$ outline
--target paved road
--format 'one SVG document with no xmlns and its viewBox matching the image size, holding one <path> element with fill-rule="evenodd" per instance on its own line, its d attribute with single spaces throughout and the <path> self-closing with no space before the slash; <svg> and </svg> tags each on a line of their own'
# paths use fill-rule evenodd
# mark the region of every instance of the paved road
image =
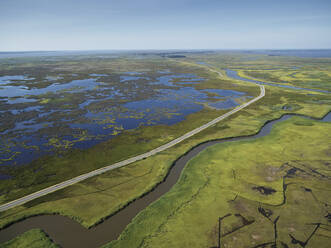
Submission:
<svg viewBox="0 0 331 248">
<path fill-rule="evenodd" d="M 150 151 L 134 157 L 124 160 L 102 168 L 87 173 L 57 184 L 20 198 L 4 204 L 0 206 L 0 212 L 7 210 L 48 194 L 64 188 L 68 186 L 82 181 L 86 179 L 103 173 L 111 170 L 125 166 L 132 163 L 154 155 L 167 149 L 181 142 L 213 125 L 230 116 L 260 99 L 265 96 L 265 89 L 263 85 L 259 85 L 260 89 L 260 95 L 253 99 L 239 106 L 211 121 L 165 144 Z M 223 76 L 219 71 L 211 70 L 217 73 L 222 77 Z"/>
<path fill-rule="evenodd" d="M 219 77 L 223 78 L 224 77 L 222 73 L 216 70 L 209 67 L 209 70 L 218 74 L 219 76 Z"/>
</svg>

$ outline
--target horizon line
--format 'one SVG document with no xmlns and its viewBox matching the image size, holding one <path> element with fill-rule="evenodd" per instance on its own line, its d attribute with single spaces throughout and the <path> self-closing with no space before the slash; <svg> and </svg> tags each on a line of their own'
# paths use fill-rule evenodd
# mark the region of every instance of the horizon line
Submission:
<svg viewBox="0 0 331 248">
<path fill-rule="evenodd" d="M 275 51 L 281 51 L 294 50 L 298 51 L 303 50 L 331 50 L 331 46 L 330 48 L 209 48 L 211 49 L 205 48 L 173 48 L 151 49 L 147 49 L 149 48 L 143 49 L 144 48 L 138 49 L 133 48 L 131 49 L 62 49 L 56 50 L 58 49 L 52 50 L 0 50 L 0 53 L 10 53 L 27 52 L 25 53 L 34 52 L 70 52 L 89 51 L 93 52 L 94 51 L 98 52 L 98 51 L 102 52 L 103 51 L 242 51 L 246 50 L 251 51 L 262 51 L 266 50 Z"/>
</svg>

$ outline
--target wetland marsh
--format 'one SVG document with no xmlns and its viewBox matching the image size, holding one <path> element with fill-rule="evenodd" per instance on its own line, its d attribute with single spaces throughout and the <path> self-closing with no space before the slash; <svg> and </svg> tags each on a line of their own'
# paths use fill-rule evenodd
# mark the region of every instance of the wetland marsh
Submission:
<svg viewBox="0 0 331 248">
<path fill-rule="evenodd" d="M 26 164 L 43 155 L 50 154 L 71 148 L 88 148 L 119 134 L 123 131 L 137 128 L 141 126 L 165 124 L 171 125 L 184 120 L 187 115 L 201 111 L 205 105 L 217 109 L 228 109 L 238 105 L 236 98 L 244 98 L 249 96 L 244 92 L 232 90 L 210 89 L 196 89 L 195 85 L 204 83 L 205 79 L 192 73 L 171 72 L 170 70 L 152 71 L 146 67 L 147 71 L 115 73 L 72 73 L 58 72 L 57 76 L 50 76 L 51 72 L 37 72 L 38 64 L 25 75 L 10 75 L 0 76 L 1 124 L 1 165 L 21 165 Z"/>
<path fill-rule="evenodd" d="M 68 222 L 84 232 L 96 233 L 122 214 L 127 220 L 122 224 L 104 230 L 98 244 L 85 240 L 84 244 L 96 247 L 121 235 L 118 239 L 111 242 L 107 247 L 172 247 L 299 247 L 313 245 L 326 248 L 329 241 L 328 216 L 330 212 L 326 189 L 329 184 L 328 166 L 330 158 L 327 152 L 330 124 L 296 117 L 277 124 L 270 134 L 262 138 L 215 145 L 196 155 L 201 148 L 218 142 L 213 140 L 254 135 L 262 128 L 260 135 L 270 131 L 271 121 L 287 114 L 302 115 L 320 118 L 331 110 L 331 98 L 328 92 L 329 78 L 325 80 L 309 88 L 305 81 L 298 81 L 290 87 L 273 87 L 282 82 L 260 79 L 266 86 L 266 96 L 246 109 L 166 151 L 122 168 L 89 179 L 7 211 L 0 213 L 0 224 L 4 233 L 11 229 L 16 236 L 15 225 L 20 225 L 20 220 L 27 218 L 26 223 L 33 223 L 34 215 L 44 215 L 34 219 L 48 219 L 47 214 L 59 214 L 68 217 L 52 216 L 48 217 Z M 47 58 L 47 63 L 25 58 L 13 67 L 15 71 L 8 73 L 10 64 L 19 61 L 10 59 L 0 66 L 8 77 L 2 79 L 5 86 L 19 87 L 18 92 L 33 90 L 35 95 L 2 98 L 6 112 L 15 111 L 11 104 L 23 109 L 32 107 L 31 111 L 16 112 L 20 121 L 39 120 L 39 114 L 53 117 L 41 119 L 54 124 L 37 129 L 37 138 L 43 137 L 59 138 L 54 140 L 52 148 L 38 153 L 38 159 L 24 165 L 14 165 L 14 159 L 1 167 L 4 180 L 0 181 L 3 202 L 47 186 L 67 177 L 94 169 L 153 148 L 169 141 L 195 127 L 201 125 L 258 95 L 258 86 L 242 80 L 236 80 L 225 72 L 230 70 L 237 71 L 240 79 L 255 80 L 247 74 L 256 70 L 298 73 L 309 76 L 312 69 L 324 71 L 331 67 L 331 60 L 267 56 L 259 54 L 223 53 L 193 53 L 175 57 L 156 54 L 144 55 L 124 55 L 114 58 L 104 54 L 101 59 L 83 57 Z M 49 242 L 42 232 L 33 231 L 6 243 L 4 247 L 13 247 L 29 237 L 34 238 L 39 236 L 45 243 Z M 35 67 L 43 66 L 43 76 L 27 72 Z M 158 188 L 165 184 L 169 186 L 159 199 Z M 76 80 L 92 82 L 77 88 Z M 316 204 L 306 195 L 302 195 L 301 189 L 305 192 L 311 192 Z M 16 136 L 32 135 L 25 128 Z M 48 72 L 52 68 L 61 71 L 57 76 Z M 41 86 L 33 86 L 32 80 L 45 83 Z M 303 216 L 308 210 L 313 212 L 310 219 Z M 30 122 L 18 125 L 32 126 L 37 123 Z M 54 132 L 67 135 L 53 137 Z M 144 202 L 141 208 L 134 208 L 140 202 Z M 311 229 L 307 222 L 317 223 Z M 132 214 L 124 214 L 126 210 L 131 208 Z M 38 96 L 39 92 L 53 97 Z M 11 125 L 6 130 L 12 130 L 17 125 Z M 23 68 L 26 74 L 16 72 Z M 56 87 L 60 91 L 48 92 Z M 157 196 L 145 202 L 153 194 Z M 290 215 L 297 210 L 299 215 Z M 117 231 L 108 231 L 114 227 Z M 211 68 L 221 73 L 216 74 Z M 178 168 L 176 163 L 183 163 Z M 202 213 L 196 216 L 192 213 Z"/>
</svg>

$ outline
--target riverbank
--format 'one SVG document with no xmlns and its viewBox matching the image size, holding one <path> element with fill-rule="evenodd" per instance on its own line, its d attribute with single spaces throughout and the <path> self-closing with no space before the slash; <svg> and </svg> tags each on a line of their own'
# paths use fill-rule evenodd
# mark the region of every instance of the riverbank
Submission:
<svg viewBox="0 0 331 248">
<path fill-rule="evenodd" d="M 329 156 L 327 152 L 330 148 L 329 140 L 331 127 L 329 123 L 323 123 L 298 117 L 294 117 L 289 120 L 276 124 L 269 135 L 261 138 L 216 145 L 208 148 L 189 161 L 176 185 L 164 196 L 141 212 L 129 225 L 117 240 L 104 247 L 173 247 L 219 247 L 245 247 L 258 246 L 263 244 L 288 246 L 294 240 L 305 242 L 304 234 L 312 234 L 308 244 L 312 247 L 328 247 L 330 230 L 326 231 L 328 224 L 327 210 L 316 202 L 315 196 L 321 202 L 326 202 L 330 185 L 330 175 L 323 169 L 328 167 Z M 327 234 L 321 238 L 322 233 Z M 310 225 L 305 223 L 317 223 Z"/>
</svg>

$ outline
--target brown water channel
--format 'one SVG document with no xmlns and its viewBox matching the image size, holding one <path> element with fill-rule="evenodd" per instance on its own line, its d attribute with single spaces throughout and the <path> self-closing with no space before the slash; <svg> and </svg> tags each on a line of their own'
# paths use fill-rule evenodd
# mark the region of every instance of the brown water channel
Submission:
<svg viewBox="0 0 331 248">
<path fill-rule="evenodd" d="M 28 218 L 13 224 L 0 231 L 0 243 L 5 242 L 33 228 L 39 228 L 44 230 L 54 242 L 65 248 L 71 247 L 88 248 L 98 247 L 107 243 L 117 238 L 124 229 L 139 212 L 168 192 L 178 180 L 183 169 L 189 160 L 196 156 L 200 152 L 210 146 L 221 143 L 252 139 L 265 136 L 270 133 L 272 126 L 277 123 L 290 118 L 292 114 L 286 114 L 279 119 L 270 121 L 264 125 L 258 133 L 252 136 L 228 138 L 210 141 L 200 144 L 195 147 L 175 161 L 167 177 L 152 191 L 140 198 L 136 200 L 103 222 L 90 229 L 86 229 L 77 222 L 67 217 L 56 215 L 42 215 Z M 331 111 L 321 121 L 331 122 Z"/>
</svg>

